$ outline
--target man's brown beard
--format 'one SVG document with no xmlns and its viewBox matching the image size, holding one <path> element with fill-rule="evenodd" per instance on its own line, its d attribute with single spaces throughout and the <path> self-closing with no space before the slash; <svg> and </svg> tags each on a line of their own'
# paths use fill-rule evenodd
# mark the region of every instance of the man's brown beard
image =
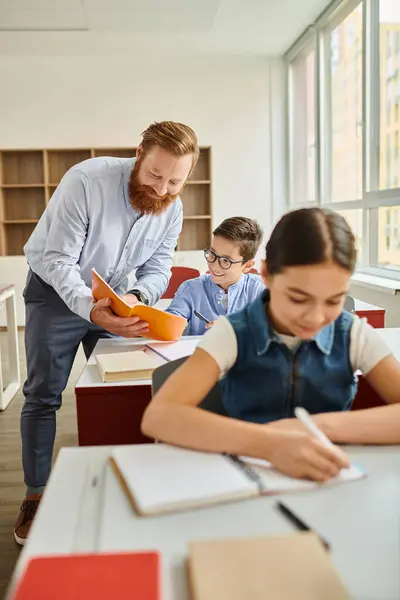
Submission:
<svg viewBox="0 0 400 600">
<path fill-rule="evenodd" d="M 140 169 L 141 160 L 138 158 L 130 176 L 128 187 L 129 199 L 133 208 L 137 209 L 140 213 L 158 215 L 165 211 L 175 200 L 178 196 L 180 192 L 174 195 L 167 194 L 160 196 L 155 192 L 151 186 L 141 185 L 138 180 L 138 176 Z"/>
</svg>

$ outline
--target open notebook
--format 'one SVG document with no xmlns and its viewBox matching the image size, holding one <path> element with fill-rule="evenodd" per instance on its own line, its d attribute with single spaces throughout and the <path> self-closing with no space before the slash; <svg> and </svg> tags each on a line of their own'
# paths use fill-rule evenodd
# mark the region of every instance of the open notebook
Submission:
<svg viewBox="0 0 400 600">
<path fill-rule="evenodd" d="M 281 536 L 223 539 L 194 541 L 189 544 L 189 578 L 192 600 L 351 600 L 328 554 L 315 534 L 304 532 Z"/>
<path fill-rule="evenodd" d="M 168 361 L 173 361 L 180 358 L 187 357 L 193 354 L 202 336 L 191 336 L 191 339 L 182 339 L 176 342 L 167 343 L 165 342 L 151 342 L 145 345 L 150 349 L 164 359 Z"/>
<path fill-rule="evenodd" d="M 164 444 L 145 444 L 132 446 L 118 446 L 111 452 L 110 461 L 135 511 L 142 516 L 147 516 L 220 503 L 265 495 L 316 488 L 322 484 L 291 478 L 281 474 L 272 468 L 270 463 L 225 455 L 199 452 L 175 447 Z M 357 468 L 353 466 L 342 470 L 339 476 L 322 485 L 331 485 L 361 478 L 365 475 Z"/>
<path fill-rule="evenodd" d="M 142 337 L 163 341 L 175 341 L 180 339 L 187 324 L 186 319 L 140 303 L 133 306 L 128 304 L 113 290 L 97 272 L 92 267 L 92 293 L 93 297 L 96 301 L 107 298 L 111 298 L 111 308 L 114 313 L 121 317 L 127 317 L 138 316 L 142 320 L 147 322 L 149 326 L 149 330 L 146 334 L 142 334 Z"/>
</svg>

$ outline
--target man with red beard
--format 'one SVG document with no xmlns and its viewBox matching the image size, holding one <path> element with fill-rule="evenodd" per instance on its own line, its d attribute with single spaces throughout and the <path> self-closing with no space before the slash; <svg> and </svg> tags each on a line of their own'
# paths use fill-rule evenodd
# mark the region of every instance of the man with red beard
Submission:
<svg viewBox="0 0 400 600">
<path fill-rule="evenodd" d="M 27 378 L 23 389 L 25 400 L 21 416 L 22 458 L 27 491 L 15 526 L 14 537 L 19 544 L 24 544 L 50 473 L 56 426 L 56 416 L 78 347 L 81 341 L 87 358 L 100 338 L 115 335 L 132 338 L 145 331 L 147 324 L 135 317 L 122 319 L 113 314 L 107 300 L 94 302 L 91 291 L 91 272 L 92 266 L 130 305 L 140 301 L 152 306 L 167 288 L 174 251 L 182 225 L 182 205 L 179 194 L 198 160 L 199 150 L 196 135 L 189 126 L 173 122 L 153 123 L 143 134 L 136 159 L 101 157 L 87 160 L 75 166 L 65 174 L 24 249 L 29 269 L 24 295 L 26 315 L 25 342 L 27 365 Z M 131 290 L 128 279 L 134 273 L 136 280 Z"/>
</svg>

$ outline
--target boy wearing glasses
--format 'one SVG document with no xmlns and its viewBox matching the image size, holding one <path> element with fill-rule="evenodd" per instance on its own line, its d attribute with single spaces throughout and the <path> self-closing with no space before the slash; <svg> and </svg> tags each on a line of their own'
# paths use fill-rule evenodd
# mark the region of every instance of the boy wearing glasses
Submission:
<svg viewBox="0 0 400 600">
<path fill-rule="evenodd" d="M 255 263 L 254 259 L 262 240 L 263 232 L 257 222 L 251 219 L 243 217 L 232 217 L 225 220 L 214 230 L 211 247 L 205 249 L 204 253 L 208 268 L 208 273 L 197 278 L 185 281 L 178 289 L 173 300 L 166 311 L 183 317 L 189 322 L 185 335 L 202 335 L 214 322 L 219 316 L 223 316 L 239 311 L 259 296 L 265 287 L 259 275 L 249 273 Z"/>
</svg>

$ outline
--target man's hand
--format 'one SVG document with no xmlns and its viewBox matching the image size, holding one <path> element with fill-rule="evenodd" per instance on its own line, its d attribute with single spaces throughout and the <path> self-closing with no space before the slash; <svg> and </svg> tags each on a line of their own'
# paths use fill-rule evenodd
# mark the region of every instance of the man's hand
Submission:
<svg viewBox="0 0 400 600">
<path fill-rule="evenodd" d="M 212 321 L 208 323 L 205 326 L 206 329 L 209 329 L 215 325 L 216 321 Z"/>
<path fill-rule="evenodd" d="M 124 318 L 115 315 L 110 308 L 111 301 L 108 297 L 107 299 L 99 300 L 93 308 L 90 315 L 91 321 L 113 334 L 119 336 L 130 338 L 140 337 L 139 336 L 148 332 L 148 323 L 140 320 L 140 318 L 136 316 Z M 135 300 L 133 304 L 138 303 L 136 296 L 133 296 Z M 128 294 L 126 296 L 132 297 L 132 295 Z"/>
</svg>

